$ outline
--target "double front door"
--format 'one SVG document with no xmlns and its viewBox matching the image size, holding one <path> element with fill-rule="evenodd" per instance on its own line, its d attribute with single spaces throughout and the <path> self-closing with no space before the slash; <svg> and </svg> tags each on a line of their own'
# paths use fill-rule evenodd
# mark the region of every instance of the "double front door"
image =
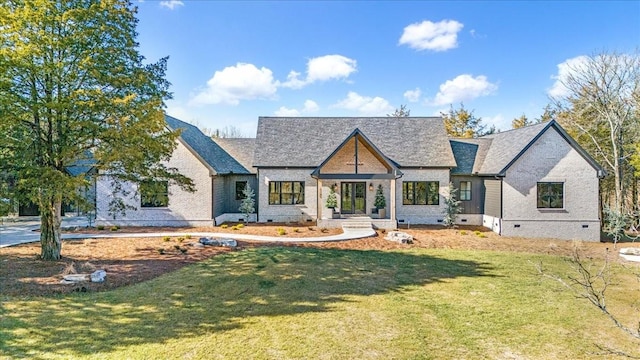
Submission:
<svg viewBox="0 0 640 360">
<path fill-rule="evenodd" d="M 366 182 L 341 182 L 341 213 L 346 214 L 366 214 Z"/>
</svg>

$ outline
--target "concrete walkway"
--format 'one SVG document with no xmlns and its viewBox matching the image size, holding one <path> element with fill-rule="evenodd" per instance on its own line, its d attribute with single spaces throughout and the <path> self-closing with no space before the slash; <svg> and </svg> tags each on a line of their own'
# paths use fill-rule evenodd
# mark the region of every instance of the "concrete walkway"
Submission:
<svg viewBox="0 0 640 360">
<path fill-rule="evenodd" d="M 179 231 L 175 232 L 131 233 L 85 234 L 62 233 L 62 239 L 102 239 L 107 238 L 148 237 L 183 236 L 188 234 L 193 237 L 206 237 L 269 242 L 293 243 L 298 242 L 317 242 L 344 241 L 375 236 L 376 232 L 371 228 L 346 228 L 342 234 L 328 236 L 296 238 L 288 237 L 289 238 L 229 233 L 201 232 L 189 232 Z M 23 221 L 11 222 L 4 222 L 0 227 L 0 248 L 25 243 L 38 242 L 40 233 L 32 230 L 39 230 L 39 220 L 36 218 Z M 75 226 L 86 226 L 86 219 L 80 218 L 63 218 L 62 227 Z"/>
</svg>

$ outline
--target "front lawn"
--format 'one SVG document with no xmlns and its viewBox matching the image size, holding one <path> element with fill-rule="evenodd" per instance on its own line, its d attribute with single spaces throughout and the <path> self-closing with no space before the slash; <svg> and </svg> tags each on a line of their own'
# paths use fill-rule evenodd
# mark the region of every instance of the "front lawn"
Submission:
<svg viewBox="0 0 640 360">
<path fill-rule="evenodd" d="M 80 358 L 95 359 L 380 359 L 563 359 L 594 358 L 600 351 L 596 345 L 634 352 L 638 347 L 595 308 L 565 291 L 555 282 L 539 277 L 533 264 L 541 261 L 550 272 L 567 274 L 569 267 L 561 256 L 505 251 L 404 247 L 390 250 L 268 246 L 248 248 L 215 256 L 152 280 L 110 291 L 32 297 L 2 296 L 0 306 L 0 357 L 56 359 Z M 617 271 L 616 285 L 610 288 L 610 306 L 633 327 L 636 322 L 640 286 L 629 272 Z"/>
</svg>

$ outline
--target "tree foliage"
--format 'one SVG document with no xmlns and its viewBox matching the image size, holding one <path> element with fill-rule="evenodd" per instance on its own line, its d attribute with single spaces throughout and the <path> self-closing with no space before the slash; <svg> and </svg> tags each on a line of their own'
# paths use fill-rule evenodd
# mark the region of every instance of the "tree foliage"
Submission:
<svg viewBox="0 0 640 360">
<path fill-rule="evenodd" d="M 378 209 L 382 209 L 386 207 L 386 199 L 384 195 L 383 188 L 381 184 L 379 184 L 377 188 L 375 197 L 374 202 L 374 206 Z"/>
<path fill-rule="evenodd" d="M 400 108 L 396 108 L 393 113 L 389 114 L 386 115 L 389 117 L 409 117 L 410 115 L 410 109 L 407 109 L 406 105 L 401 105 Z"/>
<path fill-rule="evenodd" d="M 326 200 L 326 207 L 330 209 L 335 209 L 338 205 L 337 201 L 337 197 L 334 186 L 330 186 L 330 192 Z"/>
<path fill-rule="evenodd" d="M 449 228 L 453 228 L 456 226 L 455 222 L 458 214 L 462 211 L 461 206 L 461 202 L 457 198 L 457 193 L 458 189 L 455 188 L 453 183 L 449 183 L 447 194 L 445 197 L 445 204 L 443 224 Z"/>
<path fill-rule="evenodd" d="M 472 109 L 471 112 L 465 108 L 463 103 L 461 103 L 459 108 L 455 110 L 452 104 L 448 113 L 440 113 L 444 120 L 445 129 L 449 135 L 453 137 L 470 138 L 478 137 L 487 134 L 485 130 L 486 126 L 482 123 L 482 119 L 475 116 Z M 492 128 L 492 132 L 495 132 L 495 128 Z"/>
<path fill-rule="evenodd" d="M 255 213 L 255 194 L 253 190 L 248 183 L 247 183 L 242 193 L 243 197 L 239 210 L 244 216 L 246 222 L 249 222 L 250 214 Z"/>
<path fill-rule="evenodd" d="M 525 114 L 522 114 L 521 116 L 512 120 L 512 127 L 513 129 L 517 129 L 525 127 L 534 124 L 534 122 L 528 119 Z"/>
<path fill-rule="evenodd" d="M 64 200 L 81 201 L 76 189 L 87 185 L 87 173 L 72 177 L 66 169 L 74 163 L 92 158 L 100 173 L 108 173 L 114 182 L 132 181 L 137 182 L 153 179 L 169 181 L 192 190 L 192 181 L 163 165 L 175 148 L 177 133 L 168 131 L 165 125 L 163 112 L 164 100 L 170 98 L 169 84 L 164 78 L 168 58 L 144 65 L 136 40 L 136 10 L 127 0 L 9 0 L 0 4 L 0 163 L 4 171 L 12 171 L 17 179 L 15 192 L 20 200 L 29 200 L 38 205 L 41 215 L 42 259 L 56 259 L 60 258 L 60 237 L 61 205 Z"/>
<path fill-rule="evenodd" d="M 601 163 L 612 176 L 610 180 L 603 182 L 604 199 L 609 199 L 608 193 L 612 193 L 612 210 L 618 213 L 630 212 L 632 206 L 638 206 L 631 199 L 637 196 L 637 192 L 629 198 L 629 188 L 637 185 L 637 179 L 633 178 L 635 160 L 638 156 L 638 144 L 640 137 L 640 118 L 638 114 L 640 95 L 640 54 L 604 53 L 584 57 L 569 67 L 568 75 L 560 80 L 565 89 L 564 94 L 553 99 L 558 120 L 580 144 L 592 154 Z"/>
</svg>

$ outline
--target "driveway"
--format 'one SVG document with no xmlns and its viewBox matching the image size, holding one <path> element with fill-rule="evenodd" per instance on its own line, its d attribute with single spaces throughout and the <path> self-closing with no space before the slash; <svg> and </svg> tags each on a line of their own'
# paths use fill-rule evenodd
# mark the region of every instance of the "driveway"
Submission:
<svg viewBox="0 0 640 360">
<path fill-rule="evenodd" d="M 0 222 L 0 248 L 23 243 L 36 242 L 40 240 L 40 233 L 34 230 L 40 230 L 40 221 L 39 217 L 21 217 L 19 218 L 3 218 Z M 87 221 L 86 217 L 64 217 L 62 221 L 62 227 L 77 226 L 87 226 Z"/>
</svg>

